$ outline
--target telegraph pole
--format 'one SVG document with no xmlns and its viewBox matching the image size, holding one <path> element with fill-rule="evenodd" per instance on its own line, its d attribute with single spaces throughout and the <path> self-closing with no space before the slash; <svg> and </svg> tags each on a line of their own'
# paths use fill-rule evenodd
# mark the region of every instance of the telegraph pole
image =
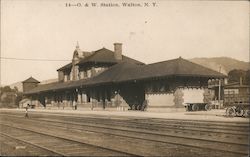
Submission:
<svg viewBox="0 0 250 157">
<path fill-rule="evenodd" d="M 221 98 L 221 79 L 219 79 L 219 88 L 218 97 L 219 105 L 219 109 L 221 109 L 221 100 L 220 102 Z M 219 68 L 219 72 L 221 72 L 221 65 Z"/>
</svg>

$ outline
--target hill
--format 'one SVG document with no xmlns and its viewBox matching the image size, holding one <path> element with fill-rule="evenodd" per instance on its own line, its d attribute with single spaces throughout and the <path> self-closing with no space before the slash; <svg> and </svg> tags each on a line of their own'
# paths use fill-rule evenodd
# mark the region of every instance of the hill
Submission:
<svg viewBox="0 0 250 157">
<path fill-rule="evenodd" d="M 226 57 L 215 57 L 211 58 L 193 58 L 188 60 L 201 65 L 214 70 L 218 72 L 221 66 L 221 72 L 225 74 L 228 74 L 228 72 L 234 69 L 241 69 L 247 71 L 245 70 L 249 70 L 249 62 L 240 61 L 232 58 Z"/>
</svg>

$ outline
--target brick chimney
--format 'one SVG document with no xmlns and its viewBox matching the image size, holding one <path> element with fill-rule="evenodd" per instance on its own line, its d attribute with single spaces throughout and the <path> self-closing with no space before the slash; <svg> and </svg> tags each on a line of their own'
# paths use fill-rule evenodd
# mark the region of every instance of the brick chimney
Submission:
<svg viewBox="0 0 250 157">
<path fill-rule="evenodd" d="M 114 56 L 116 60 L 122 60 L 122 43 L 114 43 Z"/>
</svg>

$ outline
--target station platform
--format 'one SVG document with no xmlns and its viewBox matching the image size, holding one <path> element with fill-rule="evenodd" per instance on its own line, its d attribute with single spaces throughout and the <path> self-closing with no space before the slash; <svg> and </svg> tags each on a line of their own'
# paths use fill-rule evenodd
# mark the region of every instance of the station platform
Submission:
<svg viewBox="0 0 250 157">
<path fill-rule="evenodd" d="M 211 121 L 235 122 L 244 122 L 249 123 L 249 118 L 239 117 L 234 117 L 230 118 L 225 116 L 225 110 L 223 109 L 215 109 L 208 111 L 204 111 L 188 112 L 179 110 L 173 111 L 175 110 L 170 110 L 163 113 L 164 112 L 159 112 L 139 111 L 135 111 L 129 110 L 125 111 L 109 110 L 110 111 L 102 110 L 86 110 L 58 109 L 49 109 L 38 108 L 34 109 L 29 109 L 29 113 L 33 113 L 38 114 L 39 112 L 48 113 L 65 114 L 65 116 L 69 115 L 72 116 L 105 116 L 116 117 L 120 117 L 147 118 L 158 118 L 169 119 L 190 120 Z M 21 109 L 17 108 L 18 109 L 0 109 L 0 113 L 2 111 L 17 112 L 21 112 L 25 113 L 25 109 Z"/>
</svg>

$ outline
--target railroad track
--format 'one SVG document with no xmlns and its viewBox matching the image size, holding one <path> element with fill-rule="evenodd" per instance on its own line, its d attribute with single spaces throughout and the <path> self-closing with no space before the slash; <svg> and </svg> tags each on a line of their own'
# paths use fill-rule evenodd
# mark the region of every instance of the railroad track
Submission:
<svg viewBox="0 0 250 157">
<path fill-rule="evenodd" d="M 137 156 L 134 154 L 128 153 L 101 147 L 100 146 L 92 145 L 87 143 L 81 142 L 66 138 L 57 136 L 55 136 L 44 133 L 22 128 L 4 124 L 0 124 L 1 126 L 1 130 L 0 134 L 16 140 L 20 141 L 47 151 L 47 152 L 52 153 L 51 156 Z"/>
<path fill-rule="evenodd" d="M 161 130 L 161 128 L 156 129 L 147 129 L 135 127 L 129 127 L 124 125 L 120 126 L 114 125 L 116 124 L 110 125 L 105 125 L 98 123 L 97 123 L 75 122 L 66 120 L 60 120 L 52 119 L 54 120 L 48 119 L 39 119 L 40 123 L 42 121 L 46 123 L 50 123 L 50 125 L 58 126 L 59 127 L 65 124 L 72 128 L 80 129 L 88 131 L 94 131 L 97 129 L 105 130 L 118 130 L 128 132 L 134 132 L 138 133 L 142 132 L 147 134 L 151 134 L 163 136 L 168 136 L 184 138 L 189 139 L 202 139 L 208 141 L 216 142 L 220 142 L 223 141 L 223 143 L 233 144 L 237 144 L 241 145 L 243 143 L 248 144 L 248 140 L 243 140 L 248 138 L 248 134 L 236 134 L 238 136 L 231 136 L 235 134 L 230 133 L 223 133 L 223 137 L 219 136 L 217 132 L 216 133 L 197 129 L 196 130 L 182 129 L 174 129 L 172 128 L 167 130 L 165 129 Z"/>
<path fill-rule="evenodd" d="M 195 126 L 185 126 L 185 124 L 173 127 L 170 125 L 171 126 L 161 125 L 157 125 L 147 124 L 146 126 L 144 122 L 143 124 L 137 123 L 138 124 L 132 123 L 128 123 L 127 121 L 119 122 L 113 122 L 115 121 L 108 122 L 111 120 L 105 121 L 108 119 L 99 121 L 99 119 L 95 121 L 86 119 L 72 118 L 69 119 L 68 117 L 63 119 L 63 121 L 59 121 L 57 116 L 49 119 L 47 118 L 43 118 L 35 117 L 40 121 L 45 121 L 63 123 L 68 123 L 66 124 L 73 123 L 78 125 L 87 126 L 93 126 L 105 128 L 105 125 L 109 127 L 112 126 L 123 127 L 127 128 L 140 129 L 144 129 L 152 131 L 171 132 L 175 133 L 186 134 L 189 136 L 201 135 L 203 136 L 208 134 L 209 138 L 213 137 L 215 135 L 219 134 L 223 134 L 223 138 L 227 138 L 232 140 L 236 140 L 236 142 L 241 139 L 248 138 L 248 128 L 245 127 L 236 131 L 232 131 L 224 130 L 223 129 L 219 130 L 215 128 L 202 128 Z M 236 136 L 238 137 L 234 139 L 235 135 Z M 193 134 L 194 131 L 197 134 Z M 221 137 L 216 137 L 217 138 L 221 138 Z"/>
<path fill-rule="evenodd" d="M 72 122 L 71 123 L 63 122 L 49 121 L 41 120 L 44 122 L 38 122 L 42 125 L 49 125 L 50 127 L 54 127 L 62 129 L 69 128 L 72 130 L 84 131 L 99 133 L 113 136 L 114 137 L 118 137 L 116 136 L 123 137 L 137 139 L 144 140 L 152 142 L 159 142 L 177 145 L 192 148 L 197 148 L 204 149 L 216 152 L 219 152 L 225 155 L 225 153 L 229 155 L 238 156 L 246 156 L 247 154 L 248 146 L 247 144 L 243 144 L 217 141 L 204 139 L 197 139 L 193 137 L 191 138 L 177 136 L 171 135 L 173 136 L 153 133 L 151 132 L 142 132 L 134 130 L 126 130 L 110 128 L 106 128 L 98 126 L 90 126 L 82 125 L 78 123 L 76 124 Z M 31 120 L 29 119 L 29 121 L 33 121 Z"/>
<path fill-rule="evenodd" d="M 82 123 L 100 124 L 104 124 L 110 126 L 110 125 L 123 126 L 136 128 L 147 129 L 157 129 L 157 128 L 169 130 L 170 129 L 183 130 L 200 131 L 205 132 L 224 133 L 234 135 L 248 135 L 249 129 L 249 125 L 248 123 L 236 124 L 233 123 L 227 124 L 225 126 L 224 122 L 219 122 L 221 123 L 215 122 L 215 125 L 211 122 L 201 122 L 197 121 L 181 120 L 163 120 L 160 123 L 158 119 L 156 120 L 159 122 L 153 122 L 147 119 L 139 119 L 125 120 L 127 121 L 121 120 L 106 119 L 87 117 L 72 117 L 59 115 L 53 116 L 54 114 L 48 114 L 54 117 L 52 119 L 60 117 L 64 119 L 68 119 L 68 121 L 72 121 Z M 35 114 L 33 118 L 37 118 L 41 120 L 46 120 L 46 117 L 42 116 L 38 116 Z M 5 115 L 2 113 L 0 113 L 0 115 Z M 23 115 L 19 116 L 22 117 Z"/>
<path fill-rule="evenodd" d="M 220 130 L 211 130 L 196 128 L 190 127 L 192 128 L 186 128 L 182 126 L 173 128 L 172 127 L 160 126 L 162 127 L 152 125 L 145 127 L 146 126 L 141 127 L 141 124 L 132 125 L 128 125 L 126 122 L 118 125 L 115 123 L 110 123 L 106 124 L 105 122 L 102 123 L 93 121 L 89 121 L 85 119 L 83 120 L 85 121 L 77 121 L 77 119 L 70 119 L 66 118 L 62 120 L 59 120 L 55 118 L 51 119 L 47 118 L 37 118 L 40 122 L 42 121 L 51 123 L 51 125 L 55 125 L 57 122 L 57 126 L 59 126 L 62 124 L 73 125 L 82 126 L 86 131 L 86 127 L 96 128 L 103 129 L 110 129 L 128 131 L 147 132 L 156 134 L 161 135 L 177 136 L 186 138 L 191 137 L 193 138 L 191 139 L 202 139 L 207 138 L 211 141 L 222 141 L 226 143 L 240 144 L 244 143 L 241 141 L 245 140 L 245 143 L 247 143 L 248 135 L 249 137 L 248 132 L 232 132 Z"/>
<path fill-rule="evenodd" d="M 188 127 L 184 125 L 180 125 L 176 127 L 165 125 L 160 125 L 146 124 L 146 126 L 145 127 L 145 123 L 141 124 L 139 122 L 136 124 L 132 123 L 132 124 L 127 122 L 127 121 L 118 122 L 110 121 L 112 122 L 99 121 L 99 119 L 95 121 L 91 120 L 90 122 L 87 118 L 81 119 L 77 118 L 73 119 L 68 117 L 63 119 L 63 122 L 62 120 L 58 120 L 58 117 L 49 118 L 51 119 L 46 118 L 34 117 L 36 118 L 40 121 L 44 121 L 52 123 L 67 124 L 74 124 L 80 126 L 88 127 L 107 128 L 113 127 L 111 128 L 118 129 L 116 128 L 127 131 L 126 130 L 130 131 L 132 129 L 142 131 L 142 132 L 146 130 L 147 131 L 155 132 L 157 134 L 164 134 L 177 136 L 177 135 L 186 137 L 189 136 L 194 138 L 195 136 L 199 138 L 207 138 L 216 141 L 223 141 L 235 143 L 242 143 L 241 141 L 248 138 L 248 135 L 247 128 L 245 128 L 244 132 L 238 131 L 233 131 L 213 129 L 206 129 L 202 128 Z M 244 141 L 247 142 L 247 140 Z"/>
<path fill-rule="evenodd" d="M 76 121 L 80 122 L 100 124 L 111 125 L 117 125 L 129 127 L 133 127 L 145 129 L 159 128 L 164 129 L 174 129 L 172 128 L 179 130 L 189 130 L 198 131 L 211 132 L 209 131 L 220 133 L 224 133 L 233 134 L 238 135 L 236 134 L 248 135 L 249 130 L 248 126 L 240 127 L 241 128 L 237 128 L 234 125 L 232 129 L 231 126 L 218 126 L 220 127 L 210 125 L 210 126 L 205 123 L 201 124 L 197 123 L 189 124 L 182 123 L 177 120 L 170 123 L 156 123 L 144 122 L 136 121 L 138 122 L 126 121 L 119 121 L 103 119 L 98 121 L 93 119 L 84 119 L 84 121 L 83 122 L 83 118 L 66 118 L 64 119 L 69 119 L 69 121 Z M 45 119 L 43 118 L 38 118 L 41 119 Z"/>
<path fill-rule="evenodd" d="M 134 117 L 128 117 L 130 118 L 126 120 L 125 119 L 126 123 L 135 124 L 141 123 L 142 124 L 159 125 L 164 126 L 164 124 L 168 126 L 174 126 L 172 127 L 183 125 L 190 127 L 202 128 L 207 129 L 211 129 L 215 130 L 216 129 L 231 130 L 240 131 L 244 130 L 247 132 L 249 132 L 249 123 L 247 122 L 228 122 L 222 121 L 224 122 L 208 121 L 190 120 L 180 119 L 182 120 L 174 119 L 169 119 L 149 118 L 141 118 L 137 119 Z M 98 121 L 102 122 L 100 123 L 106 122 L 107 118 L 107 116 L 99 117 L 89 116 L 85 116 L 81 115 L 75 116 L 71 114 L 70 116 L 69 114 L 69 118 L 74 118 L 74 120 L 85 118 L 89 121 L 92 120 L 96 121 L 96 119 L 100 119 Z M 114 119 L 109 119 L 107 120 L 112 121 L 112 124 L 117 124 L 120 122 L 124 122 L 124 120 Z M 65 115 L 64 115 L 57 113 L 49 113 L 49 115 L 63 116 L 65 119 Z"/>
<path fill-rule="evenodd" d="M 0 156 L 62 156 L 62 155 L 57 153 L 54 151 L 43 147 L 38 145 L 35 145 L 33 144 L 28 141 L 22 140 L 5 133 L 1 132 L 0 133 L 0 143 L 1 149 Z"/>
</svg>

